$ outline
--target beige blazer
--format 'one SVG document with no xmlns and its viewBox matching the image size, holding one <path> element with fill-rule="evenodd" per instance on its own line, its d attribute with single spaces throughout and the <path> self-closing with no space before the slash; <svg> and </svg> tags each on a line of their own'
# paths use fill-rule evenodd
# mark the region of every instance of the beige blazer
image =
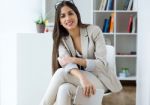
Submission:
<svg viewBox="0 0 150 105">
<path fill-rule="evenodd" d="M 108 69 L 108 67 L 106 59 L 106 47 L 102 32 L 99 27 L 92 25 L 90 25 L 86 28 L 80 28 L 81 42 L 82 54 L 83 58 L 85 58 L 87 63 L 87 67 L 84 69 L 87 71 L 89 71 L 95 74 L 99 79 L 109 90 L 113 92 L 117 92 L 121 90 L 122 88 L 122 87 L 119 80 L 118 80 L 116 75 L 112 72 L 114 71 Z M 66 55 L 73 56 L 77 55 L 76 54 L 72 39 L 71 38 L 69 35 L 68 36 L 63 38 L 62 41 L 62 42 L 59 46 L 59 57 L 62 57 Z M 74 68 L 78 68 L 79 67 L 75 64 L 71 63 L 63 67 L 66 71 L 67 72 Z"/>
</svg>

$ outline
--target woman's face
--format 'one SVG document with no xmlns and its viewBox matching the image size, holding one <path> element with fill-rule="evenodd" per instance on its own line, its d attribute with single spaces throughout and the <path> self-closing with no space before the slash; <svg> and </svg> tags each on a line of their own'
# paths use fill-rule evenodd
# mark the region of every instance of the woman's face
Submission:
<svg viewBox="0 0 150 105">
<path fill-rule="evenodd" d="M 60 19 L 60 24 L 65 28 L 68 30 L 70 30 L 70 31 L 76 28 L 77 28 L 78 20 L 76 13 L 70 8 L 67 6 L 65 6 L 61 8 Z"/>
</svg>

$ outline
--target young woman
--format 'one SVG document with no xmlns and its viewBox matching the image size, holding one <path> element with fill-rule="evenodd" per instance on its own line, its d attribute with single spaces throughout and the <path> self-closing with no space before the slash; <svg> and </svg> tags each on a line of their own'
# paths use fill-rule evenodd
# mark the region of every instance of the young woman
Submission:
<svg viewBox="0 0 150 105">
<path fill-rule="evenodd" d="M 62 1 L 56 4 L 55 23 L 53 33 L 53 57 L 52 61 L 53 71 L 53 75 L 46 93 L 42 100 L 41 105 L 52 105 L 56 102 L 56 105 L 72 105 L 73 100 L 76 92 L 77 86 L 82 86 L 84 93 L 82 93 L 86 96 L 90 96 L 94 94 L 95 94 L 96 87 L 97 88 L 102 89 L 105 91 L 109 90 L 113 92 L 117 92 L 121 90 L 123 88 L 122 87 L 115 74 L 109 70 L 108 70 L 106 58 L 106 51 L 104 39 L 101 31 L 99 27 L 92 25 L 83 24 L 81 21 L 80 15 L 78 10 L 76 6 L 74 5 L 73 1 Z"/>
</svg>

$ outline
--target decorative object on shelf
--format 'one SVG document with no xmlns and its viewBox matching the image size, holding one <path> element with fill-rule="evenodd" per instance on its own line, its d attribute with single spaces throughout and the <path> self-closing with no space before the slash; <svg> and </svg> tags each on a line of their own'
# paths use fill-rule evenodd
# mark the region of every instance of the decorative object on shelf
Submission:
<svg viewBox="0 0 150 105">
<path fill-rule="evenodd" d="M 50 23 L 47 18 L 45 21 L 45 29 L 44 33 L 51 32 L 52 32 L 54 27 L 54 23 Z"/>
<path fill-rule="evenodd" d="M 38 33 L 44 33 L 45 29 L 45 18 L 44 20 L 42 16 L 41 16 L 35 21 L 37 30 Z"/>
<path fill-rule="evenodd" d="M 119 77 L 128 77 L 129 75 L 129 70 L 126 66 L 125 68 L 121 68 L 121 72 L 119 73 Z"/>
</svg>

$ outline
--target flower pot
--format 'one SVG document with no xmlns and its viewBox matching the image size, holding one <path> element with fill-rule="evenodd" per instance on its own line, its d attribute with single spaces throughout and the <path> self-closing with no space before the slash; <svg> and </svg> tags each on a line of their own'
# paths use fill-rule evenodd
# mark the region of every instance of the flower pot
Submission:
<svg viewBox="0 0 150 105">
<path fill-rule="evenodd" d="M 36 24 L 37 32 L 40 33 L 44 33 L 45 27 L 45 25 L 43 24 Z"/>
</svg>

